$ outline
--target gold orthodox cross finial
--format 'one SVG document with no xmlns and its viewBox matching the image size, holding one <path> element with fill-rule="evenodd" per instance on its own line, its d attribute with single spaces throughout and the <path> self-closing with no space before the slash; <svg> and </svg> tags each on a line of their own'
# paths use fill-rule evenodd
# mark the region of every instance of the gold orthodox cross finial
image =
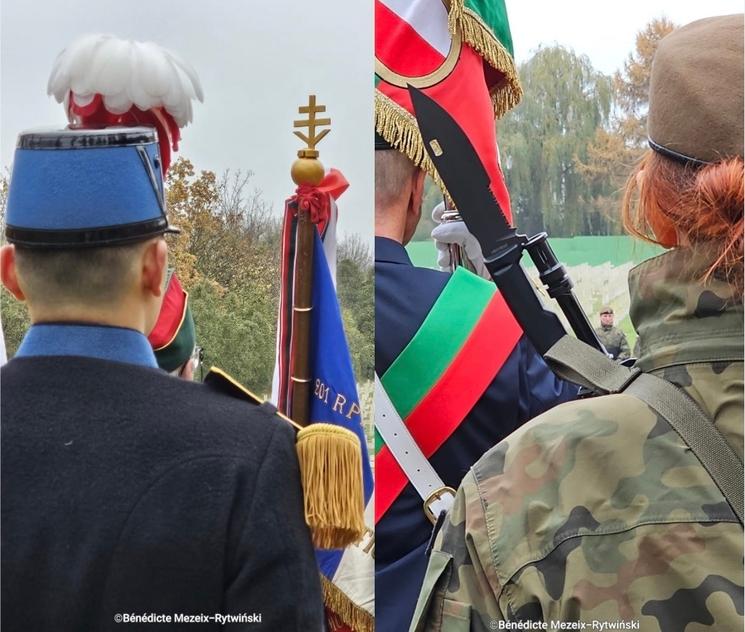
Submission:
<svg viewBox="0 0 745 632">
<path fill-rule="evenodd" d="M 307 119 L 295 120 L 293 127 L 298 128 L 308 128 L 307 133 L 296 131 L 292 132 L 308 146 L 298 151 L 298 158 L 292 165 L 291 174 L 293 181 L 298 185 L 303 184 L 315 186 L 321 182 L 324 172 L 322 164 L 317 160 L 319 153 L 315 146 L 329 133 L 330 129 L 318 130 L 319 127 L 328 126 L 332 123 L 330 118 L 317 118 L 316 115 L 326 111 L 326 106 L 316 104 L 316 95 L 309 95 L 308 105 L 298 107 L 299 114 L 307 114 Z"/>
<path fill-rule="evenodd" d="M 316 118 L 316 114 L 326 112 L 326 105 L 316 105 L 316 95 L 309 95 L 308 106 L 300 106 L 298 110 L 300 114 L 307 114 L 309 118 L 302 120 L 294 120 L 294 128 L 308 127 L 308 134 L 297 131 L 293 133 L 308 146 L 298 151 L 298 158 L 317 158 L 319 154 L 315 147 L 329 132 L 329 128 L 317 132 L 317 127 L 328 126 L 332 123 L 330 118 Z"/>
</svg>

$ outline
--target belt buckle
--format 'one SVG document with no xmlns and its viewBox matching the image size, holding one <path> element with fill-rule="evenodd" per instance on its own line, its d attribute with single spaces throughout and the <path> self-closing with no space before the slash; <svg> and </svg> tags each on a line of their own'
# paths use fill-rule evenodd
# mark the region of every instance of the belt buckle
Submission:
<svg viewBox="0 0 745 632">
<path fill-rule="evenodd" d="M 443 499 L 445 495 L 449 495 L 454 498 L 456 492 L 452 487 L 444 486 L 433 491 L 423 502 L 423 509 L 426 516 L 433 525 L 436 523 L 438 516 L 434 512 L 431 507 L 432 504 Z"/>
</svg>

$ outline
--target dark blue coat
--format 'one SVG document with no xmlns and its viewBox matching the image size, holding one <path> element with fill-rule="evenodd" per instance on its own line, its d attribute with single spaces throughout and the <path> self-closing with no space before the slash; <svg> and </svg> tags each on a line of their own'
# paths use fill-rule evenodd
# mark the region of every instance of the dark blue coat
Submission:
<svg viewBox="0 0 745 632">
<path fill-rule="evenodd" d="M 116 614 L 261 615 L 261 626 L 245 621 L 230 630 L 322 630 L 323 612 L 320 581 L 305 520 L 293 429 L 269 410 L 221 394 L 202 384 L 186 382 L 157 369 L 147 339 L 130 329 L 65 327 L 48 335 L 38 325 L 46 350 L 69 355 L 16 357 L 2 368 L 2 629 L 31 632 L 141 629 L 223 630 L 215 619 L 196 627 L 187 623 L 122 625 L 115 622 Z M 100 357 L 80 357 L 80 352 Z"/>
<path fill-rule="evenodd" d="M 523 336 L 487 390 L 457 429 L 429 460 L 446 485 L 456 488 L 470 467 L 483 453 L 526 421 L 553 406 L 576 397 L 577 388 L 556 378 L 528 341 Z M 410 483 L 376 526 L 376 627 L 387 632 L 407 631 L 427 564 L 425 548 L 433 527 L 422 511 L 422 500 Z M 413 266 L 403 246 L 393 240 L 377 237 L 375 241 L 375 313 L 376 319 L 375 362 L 377 374 L 382 376 L 415 334 L 450 278 L 448 273 Z"/>
</svg>

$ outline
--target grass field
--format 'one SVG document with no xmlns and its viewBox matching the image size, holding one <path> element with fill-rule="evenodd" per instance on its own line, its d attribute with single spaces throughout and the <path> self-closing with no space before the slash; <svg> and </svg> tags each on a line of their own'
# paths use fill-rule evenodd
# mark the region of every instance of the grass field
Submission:
<svg viewBox="0 0 745 632">
<path fill-rule="evenodd" d="M 637 337 L 628 314 L 629 304 L 627 281 L 628 272 L 635 265 L 662 252 L 662 248 L 625 236 L 610 236 L 590 237 L 585 236 L 569 238 L 551 238 L 550 243 L 559 260 L 566 266 L 575 285 L 575 293 L 593 323 L 598 326 L 598 311 L 602 305 L 609 304 L 613 306 L 616 317 L 616 324 L 624 331 L 632 349 Z M 423 267 L 436 267 L 436 250 L 431 240 L 410 243 L 406 248 L 414 264 Z M 522 261 L 529 273 L 534 273 L 534 265 L 526 253 Z M 547 299 L 543 300 L 548 307 L 555 308 L 555 303 Z"/>
<path fill-rule="evenodd" d="M 607 263 L 615 267 L 631 262 L 635 264 L 661 253 L 662 249 L 656 246 L 632 238 L 628 236 L 605 236 L 593 237 L 581 236 L 569 238 L 551 238 L 550 243 L 559 260 L 567 266 L 574 266 L 584 264 L 595 266 Z M 436 252 L 431 240 L 410 243 L 406 248 L 414 264 L 423 267 L 436 267 Z M 530 267 L 534 266 L 528 255 L 523 258 L 523 265 Z"/>
</svg>

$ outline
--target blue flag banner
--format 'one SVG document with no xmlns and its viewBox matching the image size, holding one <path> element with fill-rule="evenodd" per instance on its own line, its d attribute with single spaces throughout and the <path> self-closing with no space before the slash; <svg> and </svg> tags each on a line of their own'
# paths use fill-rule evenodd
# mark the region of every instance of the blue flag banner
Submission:
<svg viewBox="0 0 745 632">
<path fill-rule="evenodd" d="M 364 494 L 366 506 L 373 491 L 373 480 L 367 448 L 367 442 L 362 425 L 361 412 L 354 374 L 337 297 L 320 235 L 316 231 L 313 258 L 313 277 L 310 361 L 310 373 L 313 384 L 310 411 L 310 423 L 320 422 L 340 425 L 354 432 L 359 437 L 362 453 Z M 342 556 L 343 550 L 325 550 L 317 552 L 319 566 L 323 574 L 329 578 L 333 578 Z"/>
<path fill-rule="evenodd" d="M 366 438 L 363 429 L 359 396 L 335 287 L 337 198 L 346 190 L 348 183 L 339 171 L 332 168 L 318 187 L 298 187 L 297 194 L 286 201 L 280 267 L 281 280 L 276 361 L 272 392 L 272 398 L 279 410 L 286 413 L 292 409 L 293 387 L 293 328 L 295 321 L 296 246 L 299 203 L 306 204 L 310 219 L 317 226 L 314 232 L 312 282 L 308 356 L 310 387 L 308 424 L 333 424 L 353 433 L 359 439 L 365 509 L 362 539 L 342 549 L 319 549 L 316 553 L 321 574 L 327 629 L 331 632 L 374 632 L 374 580 L 373 479 Z M 349 501 L 352 505 L 360 499 L 358 489 L 350 489 Z M 331 488 L 340 482 L 329 479 L 328 488 L 332 496 L 341 490 Z M 354 528 L 354 534 L 358 533 L 359 523 Z"/>
</svg>

